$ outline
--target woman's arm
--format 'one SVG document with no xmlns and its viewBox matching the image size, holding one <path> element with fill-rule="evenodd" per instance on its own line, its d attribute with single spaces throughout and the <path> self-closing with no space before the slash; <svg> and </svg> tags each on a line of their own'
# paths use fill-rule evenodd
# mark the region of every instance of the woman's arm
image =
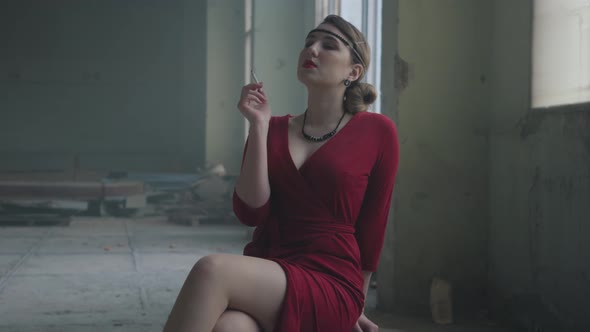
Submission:
<svg viewBox="0 0 590 332">
<path fill-rule="evenodd" d="M 247 205 L 252 208 L 258 208 L 264 205 L 270 199 L 270 186 L 268 178 L 267 153 L 267 138 L 269 123 L 259 123 L 251 124 L 249 132 L 248 145 L 244 153 L 244 157 L 241 171 L 236 183 L 236 192 L 240 199 Z"/>
<path fill-rule="evenodd" d="M 353 332 L 378 332 L 378 326 L 368 318 L 365 316 L 364 309 L 357 322 L 353 328 Z M 363 288 L 366 300 L 368 292 L 369 287 L 372 274 L 372 271 L 362 271 L 364 283 Z"/>
<path fill-rule="evenodd" d="M 398 167 L 399 157 L 399 146 L 396 129 L 394 123 L 388 119 L 384 119 L 383 121 L 374 126 L 379 135 L 380 143 L 378 156 L 376 161 L 370 174 L 364 199 L 356 224 L 356 236 L 361 256 L 361 269 L 364 271 L 376 271 L 384 241 L 386 226 L 388 219 L 394 185 Z"/>
<path fill-rule="evenodd" d="M 368 291 L 370 284 L 372 273 L 371 271 L 362 271 L 364 283 L 363 284 L 363 289 L 365 297 L 366 300 L 368 292 Z"/>
<path fill-rule="evenodd" d="M 233 199 L 234 212 L 241 222 L 250 226 L 257 226 L 264 222 L 270 213 L 270 186 L 268 174 L 267 137 L 270 125 L 271 111 L 261 84 L 248 84 L 243 88 L 238 108 L 244 117 L 248 120 L 250 125 L 248 138 L 244 151 L 241 170 L 236 182 Z"/>
<path fill-rule="evenodd" d="M 356 236 L 361 254 L 361 265 L 363 277 L 363 290 L 366 298 L 370 284 L 372 271 L 376 271 L 380 254 L 382 249 L 393 189 L 399 161 L 399 145 L 395 125 L 389 121 L 383 122 L 387 125 L 381 134 L 382 144 L 378 159 L 371 174 L 367 188 L 365 199 L 356 226 L 357 232 Z M 367 318 L 363 311 L 352 332 L 378 332 L 378 326 Z"/>
</svg>

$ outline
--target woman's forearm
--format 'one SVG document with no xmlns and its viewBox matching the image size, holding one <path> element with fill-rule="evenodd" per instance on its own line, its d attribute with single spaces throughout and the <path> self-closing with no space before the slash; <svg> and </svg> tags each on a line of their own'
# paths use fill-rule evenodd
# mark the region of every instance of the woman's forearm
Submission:
<svg viewBox="0 0 590 332">
<path fill-rule="evenodd" d="M 371 278 L 372 274 L 372 272 L 368 271 L 362 271 L 364 283 L 363 281 L 363 289 L 365 297 L 365 299 L 366 299 L 370 285 Z"/>
<path fill-rule="evenodd" d="M 269 123 L 251 124 L 249 131 L 248 145 L 246 149 L 241 171 L 236 183 L 236 193 L 247 205 L 253 208 L 257 208 L 265 204 L 270 197 L 270 186 L 268 178 L 267 147 L 267 138 Z"/>
</svg>

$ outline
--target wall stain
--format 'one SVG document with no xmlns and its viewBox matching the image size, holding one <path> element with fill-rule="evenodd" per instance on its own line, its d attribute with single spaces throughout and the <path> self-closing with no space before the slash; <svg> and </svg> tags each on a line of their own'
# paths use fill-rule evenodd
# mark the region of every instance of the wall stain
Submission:
<svg viewBox="0 0 590 332">
<path fill-rule="evenodd" d="M 409 84 L 409 64 L 398 55 L 400 54 L 396 54 L 394 59 L 395 67 L 395 75 L 394 88 L 401 92 L 406 89 Z"/>
<path fill-rule="evenodd" d="M 415 211 L 420 211 L 424 209 L 426 204 L 426 202 L 424 202 L 430 198 L 430 194 L 425 192 L 415 192 L 412 198 L 411 203 L 411 208 Z"/>
<path fill-rule="evenodd" d="M 590 157 L 590 136 L 586 136 L 585 138 L 584 136 L 583 142 L 585 149 L 589 157 Z"/>
<path fill-rule="evenodd" d="M 585 143 L 590 139 L 590 106 L 571 106 L 557 107 L 553 109 L 544 110 L 536 109 L 531 110 L 516 122 L 516 126 L 520 131 L 520 138 L 525 139 L 532 135 L 537 134 L 546 120 L 553 127 L 558 127 L 557 132 L 555 130 L 552 134 L 578 137 L 583 139 Z M 551 131 L 543 130 L 542 134 L 551 134 Z"/>
<path fill-rule="evenodd" d="M 529 262 L 530 268 L 529 272 L 533 289 L 537 289 L 539 276 L 539 271 L 538 267 L 539 263 L 538 254 L 538 245 L 540 222 L 542 215 L 542 211 L 540 206 L 539 185 L 541 177 L 540 172 L 540 167 L 536 165 L 531 185 L 529 188 L 528 200 L 529 199 L 528 231 L 529 253 Z"/>
<path fill-rule="evenodd" d="M 539 130 L 544 119 L 544 117 L 529 111 L 526 115 L 517 122 L 516 127 L 520 129 L 520 136 L 523 140 L 527 138 L 532 135 L 536 134 Z"/>
</svg>

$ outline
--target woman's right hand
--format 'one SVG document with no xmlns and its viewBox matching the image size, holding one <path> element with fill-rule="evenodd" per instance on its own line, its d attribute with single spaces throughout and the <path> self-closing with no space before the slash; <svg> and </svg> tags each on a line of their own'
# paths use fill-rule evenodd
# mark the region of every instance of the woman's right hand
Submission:
<svg viewBox="0 0 590 332">
<path fill-rule="evenodd" d="M 242 115 L 249 121 L 251 125 L 260 123 L 261 124 L 269 122 L 271 117 L 271 110 L 264 92 L 262 89 L 263 84 L 262 83 L 254 83 L 246 85 L 242 88 L 240 99 L 237 106 Z"/>
</svg>

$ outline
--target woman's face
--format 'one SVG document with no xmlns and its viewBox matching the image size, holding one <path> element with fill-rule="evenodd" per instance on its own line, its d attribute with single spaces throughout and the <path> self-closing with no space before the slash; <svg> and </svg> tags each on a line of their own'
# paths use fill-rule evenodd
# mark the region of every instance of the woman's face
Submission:
<svg viewBox="0 0 590 332">
<path fill-rule="evenodd" d="M 343 83 L 347 78 L 352 80 L 350 76 L 353 72 L 356 65 L 353 65 L 350 51 L 347 45 L 331 34 L 319 31 L 314 31 L 309 34 L 306 39 L 304 48 L 300 52 L 297 71 L 299 80 L 306 85 L 336 86 Z M 339 35 L 344 36 L 341 32 L 333 26 L 329 24 L 320 24 L 317 28 L 330 31 Z"/>
</svg>

